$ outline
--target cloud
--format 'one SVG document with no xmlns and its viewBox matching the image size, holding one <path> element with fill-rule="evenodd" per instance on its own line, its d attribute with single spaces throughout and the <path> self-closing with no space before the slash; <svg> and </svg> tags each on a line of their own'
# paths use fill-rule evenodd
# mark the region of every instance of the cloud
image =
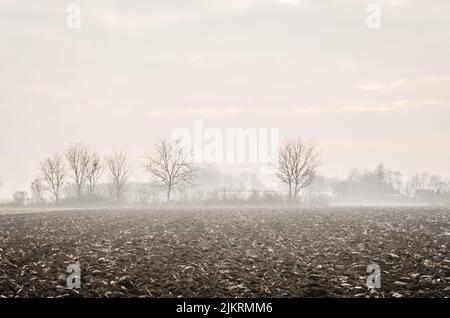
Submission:
<svg viewBox="0 0 450 318">
<path fill-rule="evenodd" d="M 155 15 L 143 14 L 139 12 L 133 12 L 129 11 L 125 12 L 119 12 L 110 8 L 96 8 L 89 11 L 90 17 L 95 20 L 98 21 L 107 27 L 121 31 L 130 32 L 164 26 L 176 24 L 181 22 L 185 19 L 178 15 Z"/>
<path fill-rule="evenodd" d="M 37 38 L 45 41 L 50 43 L 64 46 L 69 47 L 76 50 L 85 49 L 90 49 L 91 45 L 88 41 L 77 39 L 72 38 L 64 34 L 59 33 L 46 28 L 33 27 L 33 28 L 22 29 L 22 33 L 33 38 Z"/>
<path fill-rule="evenodd" d="M 355 60 L 344 60 L 336 65 L 335 70 L 335 71 L 340 72 L 344 72 L 352 70 L 356 68 L 358 64 Z"/>
<path fill-rule="evenodd" d="M 450 76 L 428 76 L 430 77 L 412 78 L 403 78 L 392 81 L 362 84 L 356 85 L 356 89 L 357 88 L 364 90 L 392 90 L 411 89 L 415 89 L 426 86 L 431 86 L 435 87 L 441 85 L 450 86 Z"/>
<path fill-rule="evenodd" d="M 32 87 L 27 90 L 27 92 L 44 96 L 52 98 L 61 99 L 72 99 L 78 97 L 77 95 L 70 93 L 54 89 L 41 87 Z"/>
<path fill-rule="evenodd" d="M 204 56 L 196 54 L 192 55 L 189 55 L 186 59 L 187 62 L 193 64 L 198 64 L 205 60 Z"/>
<path fill-rule="evenodd" d="M 300 3 L 300 0 L 274 0 L 280 3 L 295 5 L 296 5 Z"/>
<path fill-rule="evenodd" d="M 400 100 L 382 105 L 360 105 L 338 106 L 319 106 L 321 105 L 314 106 L 300 107 L 293 110 L 298 114 L 309 114 L 332 113 L 354 113 L 377 112 L 390 112 L 413 111 L 424 110 L 422 109 L 431 110 L 445 110 L 450 109 L 450 104 L 437 100 L 416 101 L 404 100 Z"/>
<path fill-rule="evenodd" d="M 396 7 L 401 6 L 405 4 L 406 0 L 378 0 L 384 5 L 388 5 Z"/>
<path fill-rule="evenodd" d="M 389 111 L 391 108 L 384 106 L 356 106 L 340 106 L 336 107 L 320 106 L 309 106 L 307 107 L 301 107 L 296 109 L 295 112 L 299 114 L 309 114 L 332 113 L 350 113 L 371 112 L 380 112 Z"/>
<path fill-rule="evenodd" d="M 251 6 L 255 4 L 257 2 L 254 0 L 225 0 L 227 6 L 228 6 L 233 9 L 243 9 Z"/>
<path fill-rule="evenodd" d="M 243 109 L 236 107 L 232 107 L 228 108 L 189 108 L 178 110 L 174 109 L 170 109 L 166 110 L 160 109 L 152 110 L 145 113 L 145 117 L 150 118 L 157 118 L 180 117 L 189 117 L 196 116 L 204 118 L 220 118 L 226 115 L 241 115 L 248 112 Z"/>
<path fill-rule="evenodd" d="M 438 110 L 445 110 L 450 109 L 450 104 L 440 100 L 426 100 L 422 101 L 402 100 L 392 102 L 381 105 L 377 104 L 341 105 L 325 105 L 303 106 L 294 108 L 274 109 L 243 108 L 237 107 L 233 107 L 217 108 L 213 107 L 193 108 L 187 108 L 179 110 L 173 109 L 155 109 L 147 112 L 143 115 L 148 118 L 190 118 L 194 117 L 201 118 L 223 118 L 223 116 L 241 116 L 245 115 L 258 116 L 289 116 L 293 114 L 311 114 L 334 113 L 353 113 L 388 112 L 397 112 L 425 110 L 429 111 Z"/>
<path fill-rule="evenodd" d="M 15 8 L 13 9 L 20 8 L 24 8 L 25 6 L 25 5 L 22 1 L 16 0 L 3 0 L 1 1 L 0 2 L 0 8 L 4 9 L 9 8 Z"/>
<path fill-rule="evenodd" d="M 364 90 L 378 90 L 386 86 L 381 83 L 373 83 L 371 84 L 362 84 L 356 85 L 356 88 Z"/>
<path fill-rule="evenodd" d="M 264 2 L 261 0 L 221 0 L 221 2 L 227 6 L 232 9 L 238 9 L 236 10 L 245 9 L 256 5 L 259 3 Z M 297 5 L 302 1 L 300 0 L 267 0 L 267 2 L 269 2 L 287 5 Z"/>
</svg>

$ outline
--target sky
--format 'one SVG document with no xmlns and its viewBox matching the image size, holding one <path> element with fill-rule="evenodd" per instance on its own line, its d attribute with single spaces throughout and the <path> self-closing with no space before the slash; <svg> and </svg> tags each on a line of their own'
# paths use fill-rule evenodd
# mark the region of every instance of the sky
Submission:
<svg viewBox="0 0 450 318">
<path fill-rule="evenodd" d="M 146 180 L 141 157 L 161 138 L 169 138 L 174 129 L 181 127 L 192 128 L 194 120 L 201 120 L 204 126 L 219 128 L 278 128 L 281 136 L 309 138 L 314 140 L 320 149 L 322 164 L 319 172 L 332 176 L 345 176 L 353 166 L 370 169 L 380 162 L 408 176 L 420 170 L 450 178 L 450 2 L 446 0 L 423 1 L 417 0 L 195 0 L 105 1 L 0 0 L 0 181 L 0 197 L 10 197 L 14 190 L 29 190 L 30 182 L 39 174 L 38 163 L 55 152 L 61 153 L 72 142 L 82 142 L 103 155 L 119 150 L 128 151 L 135 181 Z M 69 28 L 67 6 L 74 3 L 81 9 L 80 28 Z M 368 28 L 369 4 L 376 4 L 381 11 L 379 28 Z M 240 165 L 227 165 L 227 171 L 236 172 L 244 168 Z"/>
</svg>

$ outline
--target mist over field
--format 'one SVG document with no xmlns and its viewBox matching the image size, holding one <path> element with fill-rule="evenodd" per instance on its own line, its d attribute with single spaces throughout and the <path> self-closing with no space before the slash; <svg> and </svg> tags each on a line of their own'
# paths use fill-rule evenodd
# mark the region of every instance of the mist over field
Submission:
<svg viewBox="0 0 450 318">
<path fill-rule="evenodd" d="M 32 297 L 169 298 L 218 297 L 438 298 L 450 296 L 450 70 L 450 2 L 437 0 L 431 4 L 416 0 L 333 1 L 315 0 L 86 1 L 52 1 L 0 0 L 0 221 L 0 298 Z"/>
</svg>

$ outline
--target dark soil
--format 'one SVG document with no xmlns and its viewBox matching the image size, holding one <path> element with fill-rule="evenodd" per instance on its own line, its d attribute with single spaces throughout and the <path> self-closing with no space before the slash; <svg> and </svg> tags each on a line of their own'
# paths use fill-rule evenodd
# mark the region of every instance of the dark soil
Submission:
<svg viewBox="0 0 450 318">
<path fill-rule="evenodd" d="M 438 208 L 354 208 L 288 209 L 263 208 L 175 209 L 134 209 L 67 211 L 0 215 L 0 297 L 441 297 L 450 296 L 450 256 L 448 250 L 450 238 L 450 209 Z M 66 289 L 67 265 L 79 262 L 81 269 L 81 288 L 76 290 Z M 366 285 L 368 264 L 377 263 L 381 271 L 381 289 L 368 289 Z"/>
</svg>

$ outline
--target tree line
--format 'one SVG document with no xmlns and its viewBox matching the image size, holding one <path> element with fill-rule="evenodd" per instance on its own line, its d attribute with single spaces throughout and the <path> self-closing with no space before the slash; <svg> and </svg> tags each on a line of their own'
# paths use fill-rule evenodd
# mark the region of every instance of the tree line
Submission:
<svg viewBox="0 0 450 318">
<path fill-rule="evenodd" d="M 61 193 L 64 186 L 69 182 L 74 185 L 77 199 L 87 196 L 94 196 L 99 183 L 103 176 L 109 181 L 111 197 L 116 201 L 122 200 L 131 176 L 127 153 L 123 151 L 117 151 L 101 159 L 100 155 L 90 149 L 82 143 L 74 143 L 61 155 L 57 153 L 41 162 L 39 166 L 40 176 L 31 183 L 32 196 L 38 201 L 42 199 L 44 191 L 49 193 L 56 204 L 60 201 Z M 155 145 L 152 153 L 146 155 L 145 167 L 155 180 L 161 181 L 167 188 L 167 200 L 170 200 L 170 195 L 173 187 L 189 183 L 195 171 L 187 156 L 178 143 L 174 145 L 162 141 Z"/>
<path fill-rule="evenodd" d="M 346 177 L 341 178 L 318 176 L 308 190 L 308 195 L 319 200 L 342 204 L 403 204 L 426 203 L 446 204 L 450 203 L 450 179 L 446 180 L 439 175 L 422 172 L 418 172 L 408 178 L 404 177 L 399 170 L 388 169 L 383 163 L 379 163 L 372 169 L 364 169 L 352 168 Z"/>
<path fill-rule="evenodd" d="M 44 203 L 46 197 L 50 197 L 52 202 L 59 204 L 62 199 L 63 190 L 69 187 L 74 191 L 76 201 L 96 197 L 98 188 L 107 185 L 110 198 L 117 202 L 124 200 L 124 196 L 131 177 L 128 155 L 125 151 L 117 151 L 102 158 L 97 152 L 93 151 L 86 145 L 78 142 L 72 144 L 61 153 L 56 153 L 44 159 L 38 166 L 39 176 L 32 181 L 30 186 L 33 203 L 39 204 Z M 170 142 L 162 140 L 152 146 L 152 150 L 145 154 L 143 166 L 153 183 L 160 185 L 166 193 L 165 197 L 166 201 L 171 201 L 173 190 L 191 186 L 205 168 L 192 162 L 192 156 L 183 149 L 180 142 Z M 317 169 L 320 164 L 318 151 L 314 142 L 300 139 L 285 139 L 282 144 L 277 154 L 277 165 L 272 166 L 278 181 L 286 186 L 287 190 L 285 197 L 287 201 L 292 202 L 296 201 L 299 193 L 312 183 L 317 174 Z M 29 193 L 25 191 L 16 191 L 13 195 L 14 202 L 20 204 L 25 202 Z"/>
<path fill-rule="evenodd" d="M 271 166 L 279 186 L 275 188 L 266 187 L 255 175 L 242 174 L 238 176 L 227 175 L 209 166 L 200 166 L 191 160 L 192 156 L 184 150 L 178 142 L 160 141 L 152 146 L 151 152 L 144 154 L 142 166 L 148 175 L 150 182 L 145 184 L 133 183 L 127 152 L 117 151 L 103 157 L 82 143 L 73 143 L 61 153 L 57 153 L 41 161 L 38 167 L 39 175 L 30 183 L 31 195 L 33 204 L 44 204 L 49 197 L 53 203 L 59 204 L 63 198 L 65 203 L 96 202 L 125 202 L 129 198 L 134 196 L 133 202 L 141 203 L 171 201 L 174 195 L 181 201 L 218 203 L 223 202 L 252 203 L 311 202 L 315 204 L 368 204 L 414 203 L 420 201 L 431 203 L 450 203 L 450 180 L 446 180 L 440 176 L 426 173 L 417 173 L 406 180 L 400 171 L 390 169 L 381 163 L 371 170 L 362 170 L 354 167 L 346 178 L 330 178 L 319 175 L 317 171 L 321 163 L 317 147 L 313 141 L 298 139 L 284 139 L 276 156 L 276 164 Z M 14 191 L 13 200 L 15 204 L 22 205 L 27 201 L 28 195 L 27 191 Z"/>
</svg>

